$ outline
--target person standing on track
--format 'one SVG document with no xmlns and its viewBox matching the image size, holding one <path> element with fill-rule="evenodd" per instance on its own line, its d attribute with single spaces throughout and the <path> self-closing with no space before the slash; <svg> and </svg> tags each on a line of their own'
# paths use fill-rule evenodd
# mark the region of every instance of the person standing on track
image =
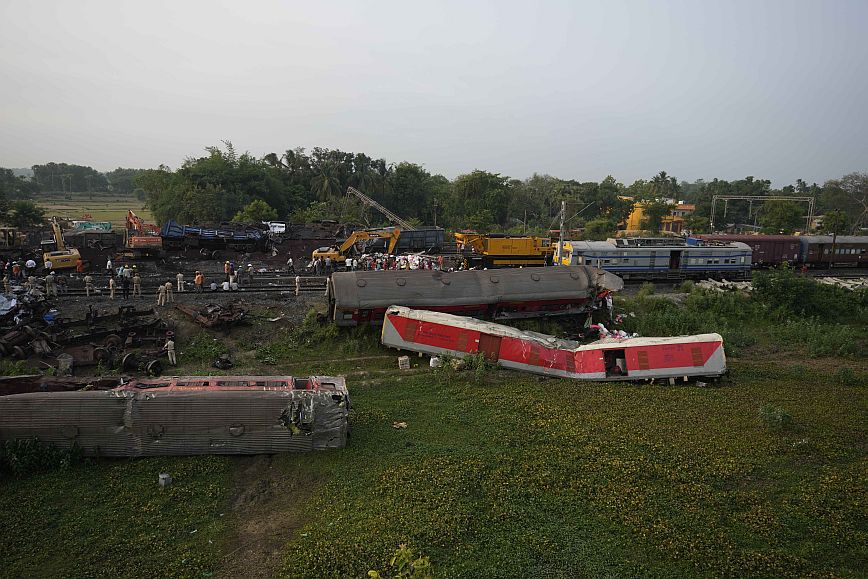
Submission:
<svg viewBox="0 0 868 579">
<path fill-rule="evenodd" d="M 157 306 L 164 306 L 166 303 L 166 286 L 160 283 L 157 288 L 157 303 L 156 301 Z"/>
<path fill-rule="evenodd" d="M 86 293 L 86 297 L 90 297 L 91 293 L 93 290 L 93 280 L 92 276 L 88 274 L 84 277 L 84 281 Z"/>
<path fill-rule="evenodd" d="M 113 275 L 112 274 L 111 270 L 109 270 L 109 279 L 108 283 L 109 293 L 109 299 L 114 301 L 115 295 L 116 283 Z"/>
<path fill-rule="evenodd" d="M 175 349 L 174 334 L 173 332 L 167 332 L 166 337 L 166 342 L 164 346 L 168 356 L 169 362 L 172 366 L 176 366 L 177 364 Z"/>
<path fill-rule="evenodd" d="M 165 283 L 166 295 L 166 303 L 174 303 L 174 298 L 172 290 L 172 285 L 171 281 L 166 280 L 168 281 Z"/>
<path fill-rule="evenodd" d="M 177 290 L 179 293 L 184 291 L 184 277 L 183 273 L 179 271 L 177 275 L 176 274 L 177 284 Z"/>
<path fill-rule="evenodd" d="M 122 275 L 121 277 L 121 281 L 122 295 L 124 300 L 128 300 L 130 291 L 130 278 Z"/>
<path fill-rule="evenodd" d="M 137 271 L 136 271 L 132 279 L 133 283 L 133 297 L 142 297 L 141 284 L 141 279 Z"/>
<path fill-rule="evenodd" d="M 203 290 L 204 278 L 203 274 L 199 271 L 196 271 L 194 281 L 195 287 L 197 293 L 202 293 Z"/>
</svg>

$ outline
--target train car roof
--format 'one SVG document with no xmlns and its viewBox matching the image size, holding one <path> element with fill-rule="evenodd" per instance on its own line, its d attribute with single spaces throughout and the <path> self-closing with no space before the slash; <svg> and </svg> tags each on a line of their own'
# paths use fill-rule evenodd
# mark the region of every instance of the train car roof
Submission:
<svg viewBox="0 0 868 579">
<path fill-rule="evenodd" d="M 851 243 L 855 244 L 864 243 L 868 243 L 868 236 L 839 236 L 835 239 L 835 243 Z M 830 235 L 814 236 L 805 236 L 800 236 L 800 238 L 808 243 L 827 243 L 831 244 L 834 237 Z"/>
<path fill-rule="evenodd" d="M 359 309 L 383 307 L 396 303 L 408 306 L 455 305 L 537 300 L 575 299 L 577 295 L 588 294 L 606 290 L 617 291 L 623 289 L 623 280 L 616 275 L 590 266 L 554 266 L 549 267 L 519 268 L 447 272 L 434 270 L 337 272 L 333 274 L 331 283 L 337 307 Z"/>
</svg>

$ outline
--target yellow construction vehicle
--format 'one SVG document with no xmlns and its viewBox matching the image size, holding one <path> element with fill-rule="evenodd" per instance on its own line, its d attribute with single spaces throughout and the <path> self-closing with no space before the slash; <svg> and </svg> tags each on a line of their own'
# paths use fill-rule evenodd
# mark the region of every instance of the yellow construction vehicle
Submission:
<svg viewBox="0 0 868 579">
<path fill-rule="evenodd" d="M 503 234 L 480 234 L 473 232 L 460 232 L 454 234 L 459 251 L 464 257 L 467 267 L 506 267 L 551 265 L 553 253 L 555 248 L 550 238 L 525 236 L 511 236 Z"/>
<path fill-rule="evenodd" d="M 67 248 L 64 242 L 62 231 L 55 216 L 52 220 L 51 223 L 56 250 L 43 252 L 43 262 L 51 261 L 53 270 L 76 268 L 81 259 L 81 256 L 77 248 Z"/>
<path fill-rule="evenodd" d="M 400 236 L 400 229 L 396 227 L 390 227 L 391 228 L 354 231 L 350 236 L 339 245 L 328 247 L 322 247 L 312 252 L 312 258 L 315 262 L 320 256 L 324 259 L 327 257 L 336 263 L 344 263 L 351 251 L 357 243 L 374 239 L 383 239 L 387 240 L 386 253 L 392 253 L 394 250 Z"/>
</svg>

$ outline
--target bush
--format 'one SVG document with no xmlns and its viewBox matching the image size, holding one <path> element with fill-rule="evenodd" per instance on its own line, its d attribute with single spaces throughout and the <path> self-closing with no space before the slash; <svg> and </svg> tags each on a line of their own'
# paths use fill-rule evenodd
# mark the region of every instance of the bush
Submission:
<svg viewBox="0 0 868 579">
<path fill-rule="evenodd" d="M 26 365 L 25 361 L 21 360 L 14 361 L 3 359 L 0 362 L 0 376 L 19 376 L 31 374 L 38 374 Z"/>
<path fill-rule="evenodd" d="M 654 294 L 655 289 L 655 285 L 650 282 L 643 282 L 637 294 L 637 298 L 641 300 L 649 297 Z"/>
<path fill-rule="evenodd" d="M 760 408 L 760 416 L 764 423 L 770 428 L 781 430 L 789 428 L 793 425 L 793 419 L 791 415 L 780 407 L 776 407 L 770 404 L 766 404 Z"/>
<path fill-rule="evenodd" d="M 757 300 L 780 318 L 784 319 L 793 316 L 798 316 L 835 321 L 849 321 L 863 323 L 868 322 L 868 291 L 864 290 L 853 291 L 818 283 L 813 279 L 796 274 L 791 268 L 786 267 L 764 272 L 757 272 L 753 280 L 753 294 Z"/>
<path fill-rule="evenodd" d="M 810 357 L 845 356 L 853 356 L 860 352 L 860 342 L 854 339 L 852 328 L 841 324 L 827 324 L 815 319 L 794 319 L 770 326 L 770 335 L 783 344 L 798 347 L 804 347 Z"/>
<path fill-rule="evenodd" d="M 52 444 L 44 443 L 35 438 L 6 440 L 0 448 L 0 475 L 18 477 L 22 477 L 35 473 L 56 470 L 66 470 L 82 460 L 82 455 L 79 448 L 61 449 Z"/>
</svg>

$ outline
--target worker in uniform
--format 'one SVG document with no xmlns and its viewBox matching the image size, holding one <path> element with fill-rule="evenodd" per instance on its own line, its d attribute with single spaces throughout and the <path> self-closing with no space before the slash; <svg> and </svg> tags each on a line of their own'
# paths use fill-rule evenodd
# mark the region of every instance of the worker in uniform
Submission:
<svg viewBox="0 0 868 579">
<path fill-rule="evenodd" d="M 84 263 L 81 259 L 77 259 L 76 262 L 76 273 L 80 273 L 78 274 L 84 273 Z"/>
<path fill-rule="evenodd" d="M 133 284 L 133 297 L 142 297 L 141 286 L 141 279 L 137 271 L 136 271 L 133 276 L 132 280 Z"/>
<path fill-rule="evenodd" d="M 172 366 L 176 366 L 177 364 L 175 348 L 174 336 L 174 332 L 167 332 L 166 337 L 166 342 L 164 348 L 167 352 L 169 362 Z"/>
<path fill-rule="evenodd" d="M 291 256 L 290 256 L 286 262 L 287 268 L 288 273 L 295 273 L 295 270 L 293 260 Z"/>
<path fill-rule="evenodd" d="M 14 262 L 12 266 L 12 279 L 18 281 L 20 280 L 21 274 L 21 268 L 18 262 Z"/>
<path fill-rule="evenodd" d="M 157 288 L 157 306 L 164 306 L 166 303 L 166 286 L 160 283 Z"/>
<path fill-rule="evenodd" d="M 55 275 L 53 271 L 45 276 L 45 284 L 46 296 L 50 297 L 54 296 L 55 298 L 57 295 L 57 289 L 55 283 Z"/>
<path fill-rule="evenodd" d="M 184 277 L 183 273 L 179 271 L 177 275 L 176 274 L 177 286 L 177 291 L 179 292 L 183 292 L 184 290 Z"/>
<path fill-rule="evenodd" d="M 111 258 L 108 258 L 106 264 L 106 273 L 107 277 L 112 275 L 112 270 L 113 268 Z"/>
<path fill-rule="evenodd" d="M 113 275 L 109 274 L 110 275 L 108 284 L 109 292 L 109 296 L 110 300 L 114 300 L 115 294 L 116 284 L 115 279 Z"/>
<path fill-rule="evenodd" d="M 36 268 L 36 262 L 32 259 L 28 259 L 25 263 L 25 268 L 26 274 L 28 277 L 33 274 Z"/>
<path fill-rule="evenodd" d="M 166 293 L 166 303 L 170 303 L 168 302 L 174 303 L 174 300 L 171 281 L 166 280 L 168 281 L 163 285 L 165 285 Z"/>
<path fill-rule="evenodd" d="M 10 293 L 10 278 L 9 274 L 4 271 L 3 279 L 4 293 L 7 293 L 6 294 Z"/>
<path fill-rule="evenodd" d="M 231 268 L 230 263 L 227 259 L 224 264 L 224 268 L 225 281 L 229 281 L 229 279 Z"/>
<path fill-rule="evenodd" d="M 204 277 L 200 271 L 196 271 L 195 274 L 194 283 L 197 293 L 201 293 L 203 291 Z"/>
<path fill-rule="evenodd" d="M 248 280 L 249 284 L 253 285 L 254 275 L 254 270 L 252 264 L 248 263 L 247 268 L 247 272 Z"/>
<path fill-rule="evenodd" d="M 52 271 L 53 267 L 53 263 L 50 259 L 46 259 L 44 263 L 44 269 L 46 273 L 47 274 Z"/>
<path fill-rule="evenodd" d="M 29 291 L 35 288 L 36 286 L 36 280 L 35 276 L 31 275 L 29 275 L 25 284 L 25 288 Z"/>
<path fill-rule="evenodd" d="M 85 288 L 87 297 L 90 297 L 91 293 L 91 292 L 94 288 L 93 287 L 93 280 L 92 276 L 88 274 L 84 278 Z"/>
</svg>

